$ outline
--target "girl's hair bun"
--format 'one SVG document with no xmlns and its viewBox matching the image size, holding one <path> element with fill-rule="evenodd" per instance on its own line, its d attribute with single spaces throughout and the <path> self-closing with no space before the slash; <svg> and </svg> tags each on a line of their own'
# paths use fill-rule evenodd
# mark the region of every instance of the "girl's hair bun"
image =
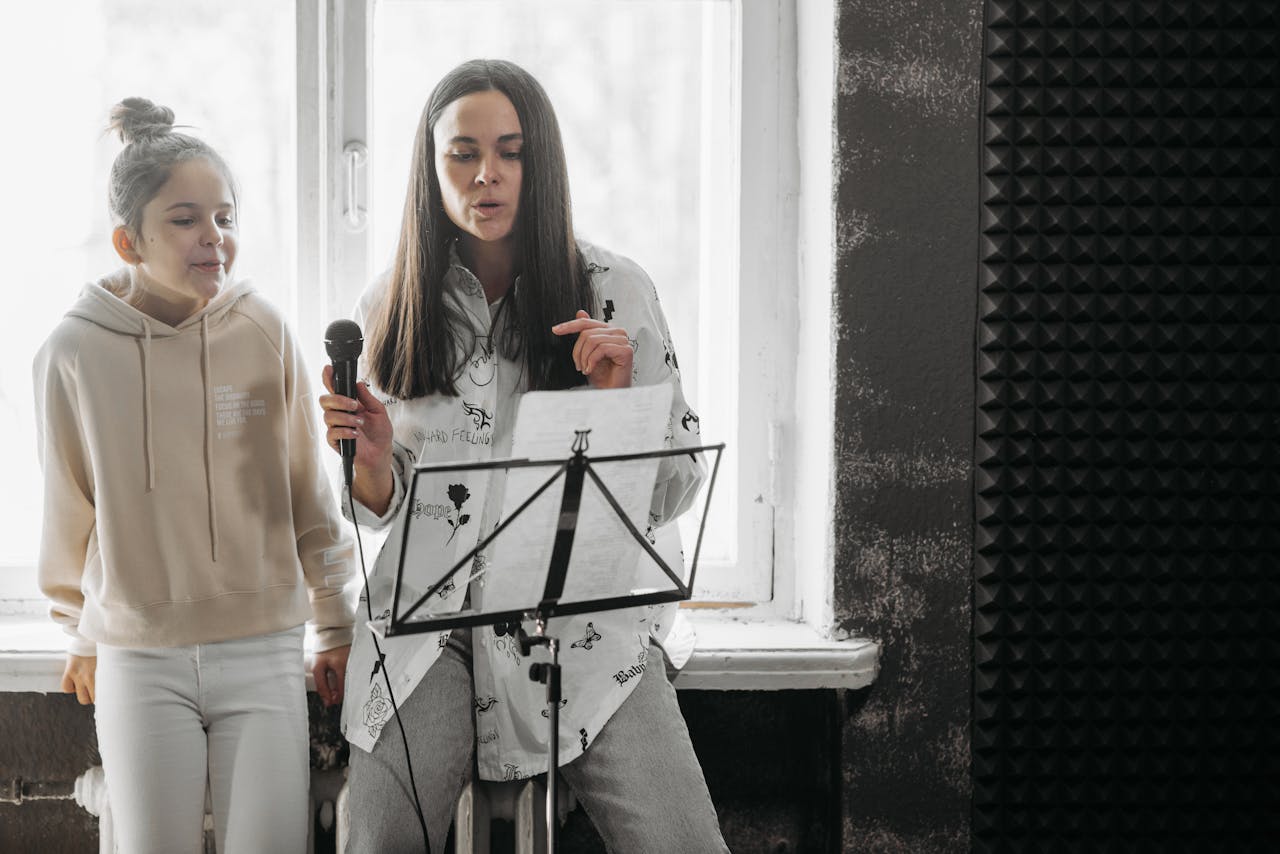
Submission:
<svg viewBox="0 0 1280 854">
<path fill-rule="evenodd" d="M 172 110 L 141 97 L 128 97 L 111 108 L 108 129 L 118 133 L 122 141 L 127 144 L 154 139 L 172 132 L 174 117 Z"/>
</svg>

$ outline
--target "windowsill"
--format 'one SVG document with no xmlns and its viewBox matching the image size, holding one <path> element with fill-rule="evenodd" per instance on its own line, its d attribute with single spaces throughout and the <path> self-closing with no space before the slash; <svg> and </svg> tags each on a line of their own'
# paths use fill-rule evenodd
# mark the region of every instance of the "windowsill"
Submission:
<svg viewBox="0 0 1280 854">
<path fill-rule="evenodd" d="M 0 691 L 53 693 L 60 691 L 60 681 L 65 661 L 65 639 L 61 629 L 46 617 L 23 614 L 0 614 Z"/>
<path fill-rule="evenodd" d="M 856 689 L 871 685 L 878 671 L 879 645 L 872 640 L 857 638 L 834 640 L 822 638 L 810 625 L 775 616 L 767 606 L 743 609 L 691 609 L 686 611 L 696 629 L 697 641 L 693 655 L 673 681 L 677 689 L 739 690 L 776 690 L 830 688 Z"/>
<path fill-rule="evenodd" d="M 692 609 L 686 612 L 693 622 L 698 639 L 694 654 L 672 683 L 681 690 L 773 690 L 865 687 L 872 683 L 878 668 L 879 644 L 865 639 L 825 640 L 806 624 L 778 618 L 764 609 Z M 43 615 L 0 614 L 0 692 L 58 693 L 64 665 L 64 637 L 60 629 Z"/>
</svg>

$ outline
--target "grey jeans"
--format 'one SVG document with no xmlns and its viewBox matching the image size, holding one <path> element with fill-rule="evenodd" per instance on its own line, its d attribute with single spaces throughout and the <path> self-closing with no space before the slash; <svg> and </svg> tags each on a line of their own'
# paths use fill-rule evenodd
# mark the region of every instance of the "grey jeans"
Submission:
<svg viewBox="0 0 1280 854">
<path fill-rule="evenodd" d="M 572 789 L 611 852 L 619 854 L 727 852 L 715 811 L 672 688 L 661 667 L 649 667 L 634 690 L 583 755 L 559 769 L 561 776 Z M 454 629 L 445 650 L 399 710 L 409 742 L 417 790 L 428 827 L 432 854 L 442 854 L 457 798 L 473 773 L 474 733 L 470 629 Z M 398 727 L 390 720 L 371 754 L 352 746 L 349 767 L 350 831 L 345 854 L 377 854 L 422 851 L 422 835 L 413 806 L 405 766 L 405 749 Z"/>
</svg>

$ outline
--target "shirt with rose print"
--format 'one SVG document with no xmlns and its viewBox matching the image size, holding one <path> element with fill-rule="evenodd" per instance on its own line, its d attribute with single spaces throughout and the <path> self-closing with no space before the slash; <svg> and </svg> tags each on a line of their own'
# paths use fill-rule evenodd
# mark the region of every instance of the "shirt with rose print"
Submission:
<svg viewBox="0 0 1280 854">
<path fill-rule="evenodd" d="M 468 326 L 458 338 L 471 341 L 455 397 L 437 394 L 397 401 L 370 384 L 371 392 L 386 404 L 394 432 L 395 494 L 381 517 L 356 504 L 356 522 L 373 529 L 391 527 L 366 589 L 375 618 L 388 616 L 405 521 L 412 518 L 409 532 L 429 539 L 409 546 L 413 555 L 431 554 L 451 566 L 497 526 L 501 500 L 500 475 L 474 471 L 420 478 L 413 499 L 405 499 L 409 479 L 417 463 L 488 460 L 509 455 L 516 409 L 526 386 L 522 366 L 504 357 L 492 341 L 494 323 L 504 320 L 500 301 L 488 304 L 480 284 L 454 253 L 445 277 L 446 295 Z M 547 633 L 560 639 L 562 682 L 559 765 L 582 754 L 635 687 L 647 666 L 663 666 L 659 652 L 650 658 L 649 637 L 660 639 L 678 666 L 692 649 L 691 632 L 676 609 L 668 605 L 638 607 L 552 619 Z M 474 720 L 478 768 L 482 780 L 521 779 L 547 770 L 548 729 L 545 686 L 531 680 L 516 638 L 503 626 L 473 628 Z M 672 400 L 665 440 L 666 447 L 699 446 L 699 422 L 684 398 L 674 349 L 653 283 L 631 260 L 580 241 L 596 296 L 597 318 L 626 330 L 634 351 L 632 385 L 671 384 Z M 357 630 L 349 664 L 342 726 L 351 743 L 369 752 L 394 713 L 385 680 L 390 680 L 396 702 L 404 703 L 442 652 L 448 632 L 380 638 L 384 660 L 379 662 L 368 629 Z M 692 504 L 707 472 L 699 454 L 662 457 L 644 534 L 669 566 L 681 573 L 684 563 L 674 519 Z M 440 588 L 432 613 L 458 611 L 469 598 L 471 606 L 483 611 L 487 549 L 476 556 L 468 577 Z M 400 594 L 401 611 L 441 574 L 437 566 L 421 580 L 407 574 Z M 385 294 L 385 277 L 366 291 L 357 308 L 357 321 L 363 325 Z"/>
</svg>

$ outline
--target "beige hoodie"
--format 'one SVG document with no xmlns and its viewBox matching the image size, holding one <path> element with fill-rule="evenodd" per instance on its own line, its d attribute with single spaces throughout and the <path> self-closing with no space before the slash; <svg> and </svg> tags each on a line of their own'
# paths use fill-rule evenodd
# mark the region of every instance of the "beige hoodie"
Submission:
<svg viewBox="0 0 1280 854">
<path fill-rule="evenodd" d="M 280 314 L 244 282 L 223 289 L 205 309 L 175 327 L 145 315 L 116 296 L 129 279 L 126 270 L 88 286 L 36 355 L 33 368 L 40 458 L 44 475 L 43 527 L 38 572 L 41 589 L 52 601 L 51 615 L 70 634 L 69 652 L 93 656 L 96 642 L 128 647 L 182 646 L 281 631 L 315 617 L 319 651 L 350 643 L 354 604 L 342 589 L 352 575 L 352 551 L 318 455 L 321 425 L 300 354 Z"/>
</svg>

